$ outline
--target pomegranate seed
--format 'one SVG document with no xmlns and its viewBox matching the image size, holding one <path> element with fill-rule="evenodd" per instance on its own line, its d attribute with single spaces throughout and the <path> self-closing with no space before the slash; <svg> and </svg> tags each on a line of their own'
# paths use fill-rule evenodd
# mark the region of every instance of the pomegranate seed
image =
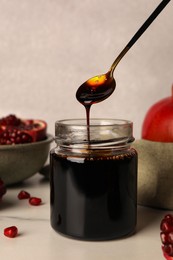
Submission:
<svg viewBox="0 0 173 260">
<path fill-rule="evenodd" d="M 18 198 L 19 200 L 28 199 L 30 198 L 30 195 L 27 191 L 21 190 L 18 195 Z"/>
<path fill-rule="evenodd" d="M 161 241 L 163 245 L 168 245 L 169 243 L 169 233 L 165 232 L 161 232 L 160 235 Z"/>
<path fill-rule="evenodd" d="M 171 249 L 170 247 L 170 251 L 169 248 L 169 246 L 165 246 L 167 245 L 163 246 L 162 247 L 163 254 L 166 259 L 167 260 L 173 260 L 173 257 L 166 252 L 166 250 L 167 252 L 168 250 L 170 254 Z"/>
<path fill-rule="evenodd" d="M 173 256 L 173 247 L 170 243 L 169 245 L 164 245 L 163 248 L 164 252 L 170 256 Z"/>
<path fill-rule="evenodd" d="M 173 232 L 170 232 L 168 235 L 169 244 L 170 242 L 173 246 Z"/>
<path fill-rule="evenodd" d="M 161 231 L 165 232 L 169 231 L 173 231 L 173 216 L 169 214 L 168 215 L 167 214 L 161 222 L 160 227 Z"/>
<path fill-rule="evenodd" d="M 41 198 L 36 197 L 32 197 L 29 199 L 29 203 L 32 205 L 37 206 L 41 204 L 42 202 Z"/>
<path fill-rule="evenodd" d="M 11 226 L 4 229 L 4 235 L 10 238 L 13 238 L 17 236 L 18 232 L 18 230 L 16 226 Z"/>
</svg>

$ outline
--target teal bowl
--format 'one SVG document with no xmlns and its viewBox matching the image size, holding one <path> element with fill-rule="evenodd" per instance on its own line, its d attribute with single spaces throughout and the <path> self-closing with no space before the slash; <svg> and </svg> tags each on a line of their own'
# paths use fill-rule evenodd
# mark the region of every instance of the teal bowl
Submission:
<svg viewBox="0 0 173 260">
<path fill-rule="evenodd" d="M 30 177 L 39 171 L 44 165 L 48 157 L 50 149 L 50 145 L 53 139 L 53 137 L 52 136 L 48 134 L 46 139 L 42 141 L 24 144 L 10 145 L 0 145 L 0 177 L 4 182 L 6 185 L 10 185 L 18 183 Z"/>
</svg>

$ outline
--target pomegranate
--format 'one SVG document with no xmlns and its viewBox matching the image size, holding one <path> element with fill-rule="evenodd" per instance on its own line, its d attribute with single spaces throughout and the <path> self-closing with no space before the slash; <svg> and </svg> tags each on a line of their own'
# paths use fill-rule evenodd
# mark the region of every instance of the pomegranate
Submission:
<svg viewBox="0 0 173 260">
<path fill-rule="evenodd" d="M 6 192 L 6 187 L 3 181 L 0 179 L 0 200 L 1 200 L 3 196 Z"/>
<path fill-rule="evenodd" d="M 149 110 L 146 115 L 143 123 L 142 130 L 142 138 L 148 140 L 162 142 L 173 142 L 173 84 L 172 87 L 172 96 L 163 99 L 154 104 Z"/>
<path fill-rule="evenodd" d="M 46 138 L 46 134 L 47 126 L 46 122 L 42 120 L 35 120 L 32 119 L 28 120 L 23 120 L 24 124 L 24 126 L 20 128 L 27 134 L 29 134 L 32 138 L 33 142 L 44 140 Z"/>
<path fill-rule="evenodd" d="M 0 121 L 0 145 L 13 144 L 18 144 L 29 143 L 39 141 L 46 139 L 46 136 L 47 126 L 46 122 L 42 120 L 26 119 L 22 119 L 18 118 L 14 115 L 9 115 L 9 116 L 1 118 Z"/>
<path fill-rule="evenodd" d="M 166 259 L 169 260 L 173 260 L 173 215 L 169 214 L 165 215 L 161 222 L 160 227 L 160 231 L 161 229 L 160 235 L 161 241 L 163 246 L 162 247 L 163 253 Z"/>
</svg>

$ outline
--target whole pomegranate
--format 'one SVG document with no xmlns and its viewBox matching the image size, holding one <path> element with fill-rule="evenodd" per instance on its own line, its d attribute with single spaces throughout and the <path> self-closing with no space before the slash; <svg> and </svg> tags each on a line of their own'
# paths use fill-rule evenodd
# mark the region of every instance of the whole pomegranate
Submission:
<svg viewBox="0 0 173 260">
<path fill-rule="evenodd" d="M 142 139 L 143 139 L 160 142 L 173 142 L 173 84 L 172 87 L 172 96 L 163 99 L 154 104 L 149 110 L 146 115 L 143 123 L 142 130 Z"/>
<path fill-rule="evenodd" d="M 7 116 L 0 119 L 0 145 L 5 145 L 18 144 L 29 143 L 39 141 L 46 139 L 46 136 L 47 126 L 46 122 L 42 120 L 26 119 L 21 119 L 16 117 L 16 116 L 12 114 Z"/>
</svg>

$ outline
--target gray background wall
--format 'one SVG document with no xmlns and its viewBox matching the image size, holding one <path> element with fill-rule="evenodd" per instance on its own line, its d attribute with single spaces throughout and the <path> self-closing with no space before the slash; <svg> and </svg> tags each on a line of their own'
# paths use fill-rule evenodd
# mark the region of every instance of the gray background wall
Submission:
<svg viewBox="0 0 173 260">
<path fill-rule="evenodd" d="M 75 93 L 79 85 L 89 78 L 93 76 L 107 71 L 115 58 L 148 16 L 161 1 L 155 0 L 82 0 L 0 0 L 0 116 L 4 116 L 10 113 L 14 113 L 23 118 L 38 118 L 45 119 L 49 126 L 48 131 L 54 134 L 54 122 L 59 119 L 85 116 L 84 108 L 75 100 Z M 114 74 L 117 82 L 117 89 L 110 98 L 99 104 L 92 106 L 91 117 L 110 117 L 128 119 L 134 121 L 134 133 L 136 138 L 140 138 L 142 122 L 148 109 L 152 104 L 160 99 L 171 95 L 171 88 L 173 81 L 173 5 L 172 0 L 159 16 L 145 33 L 126 55 L 118 66 Z"/>
</svg>

